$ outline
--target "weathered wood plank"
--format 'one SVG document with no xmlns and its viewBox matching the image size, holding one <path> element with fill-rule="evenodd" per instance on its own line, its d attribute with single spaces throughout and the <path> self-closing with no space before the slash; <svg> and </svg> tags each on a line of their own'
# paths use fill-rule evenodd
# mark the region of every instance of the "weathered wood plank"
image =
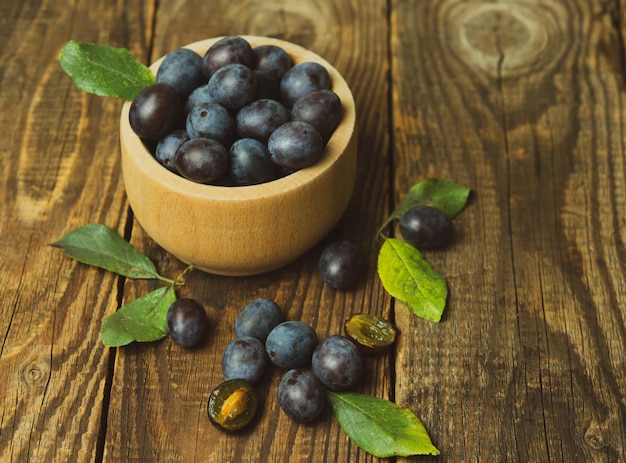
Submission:
<svg viewBox="0 0 626 463">
<path fill-rule="evenodd" d="M 142 11 L 140 2 L 134 8 L 108 3 L 43 2 L 3 2 L 0 6 L 0 121 L 2 132 L 0 179 L 0 227 L 2 234 L 0 269 L 2 276 L 0 323 L 0 461 L 94 461 L 100 452 L 101 418 L 106 408 L 105 396 L 110 355 L 99 340 L 99 328 L 103 316 L 117 308 L 117 280 L 113 276 L 73 262 L 48 245 L 72 229 L 89 222 L 103 222 L 123 232 L 128 216 L 120 175 L 118 152 L 117 117 L 120 102 L 89 96 L 78 90 L 58 65 L 57 56 L 64 43 L 70 39 L 98 41 L 120 46 L 137 42 L 143 19 L 135 14 Z"/>
<path fill-rule="evenodd" d="M 451 292 L 447 311 L 440 325 L 417 320 L 400 304 L 395 305 L 396 321 L 401 329 L 394 375 L 393 355 L 370 359 L 362 390 L 410 406 L 423 420 L 446 461 L 623 461 L 626 447 L 624 256 L 624 58 L 624 1 L 465 2 L 445 0 L 430 2 L 388 2 L 165 2 L 157 12 L 151 5 L 0 2 L 0 125 L 3 129 L 0 222 L 2 232 L 0 310 L 0 461 L 257 461 L 374 461 L 350 444 L 329 413 L 313 426 L 297 426 L 284 416 L 274 401 L 280 372 L 274 369 L 259 387 L 265 405 L 257 427 L 242 435 L 226 436 L 210 426 L 205 414 L 207 394 L 220 380 L 219 356 L 231 336 L 236 312 L 256 296 L 279 301 L 289 318 L 310 321 L 320 336 L 339 332 L 344 318 L 357 310 L 392 315 L 392 304 L 377 282 L 375 230 L 387 212 L 390 187 L 396 202 L 414 182 L 433 175 L 466 184 L 475 191 L 470 206 L 456 220 L 457 240 L 450 249 L 426 255 L 448 280 Z M 177 46 L 211 35 L 243 34 L 275 35 L 310 47 L 338 66 L 354 89 L 359 115 L 360 168 L 357 189 L 345 218 L 329 238 L 353 236 L 368 254 L 367 277 L 353 290 L 338 293 L 322 285 L 315 270 L 321 244 L 293 265 L 267 275 L 236 280 L 193 272 L 180 294 L 198 298 L 209 308 L 211 337 L 199 350 L 183 351 L 169 341 L 117 349 L 111 390 L 107 378 L 114 356 L 99 343 L 101 320 L 118 307 L 118 299 L 129 301 L 155 286 L 147 282 L 126 282 L 121 293 L 113 276 L 70 261 L 48 245 L 67 231 L 89 222 L 103 222 L 124 233 L 128 216 L 118 164 L 117 120 L 120 102 L 84 95 L 61 71 L 55 58 L 66 39 L 80 39 L 127 47 L 146 62 Z M 132 242 L 148 253 L 163 273 L 174 277 L 184 266 L 163 252 L 132 223 Z M 392 52 L 392 121 L 389 117 L 387 52 Z M 393 127 L 393 164 L 387 129 Z"/>
<path fill-rule="evenodd" d="M 613 14 L 615 19 L 614 21 L 617 25 L 617 29 L 616 32 L 619 38 L 620 42 L 620 48 L 622 52 L 622 59 L 626 62 L 626 0 L 617 0 L 617 4 L 615 6 L 615 10 Z"/>
<path fill-rule="evenodd" d="M 420 321 L 401 306 L 395 311 L 402 332 L 416 334 L 402 337 L 397 363 L 397 401 L 415 407 L 442 452 L 440 461 L 623 461 L 626 452 L 625 362 L 626 320 L 623 223 L 626 186 L 624 175 L 625 104 L 623 57 L 610 9 L 592 1 L 491 2 L 446 0 L 438 2 L 392 2 L 392 64 L 395 137 L 393 142 L 397 199 L 414 182 L 429 175 L 454 180 L 473 188 L 473 201 L 455 221 L 457 240 L 448 250 L 426 254 L 435 267 L 441 271 L 451 285 L 448 309 L 440 325 Z"/>
<path fill-rule="evenodd" d="M 263 404 L 260 420 L 252 430 L 238 435 L 226 435 L 212 426 L 206 415 L 206 402 L 212 389 L 222 381 L 220 363 L 222 350 L 234 335 L 232 327 L 238 311 L 254 298 L 265 297 L 276 300 L 282 307 L 288 319 L 299 319 L 312 324 L 320 337 L 341 332 L 343 321 L 352 313 L 361 311 L 389 315 L 390 303 L 377 281 L 374 234 L 386 211 L 388 203 L 388 162 L 386 6 L 385 2 L 224 2 L 191 2 L 164 2 L 157 13 L 153 59 L 177 47 L 206 37 L 236 34 L 267 35 L 296 42 L 322 55 L 342 72 L 355 93 L 360 134 L 358 185 L 346 216 L 328 239 L 292 265 L 270 274 L 239 279 L 192 272 L 180 295 L 198 298 L 206 306 L 211 320 L 211 333 L 208 342 L 198 350 L 184 351 L 167 339 L 154 345 L 133 345 L 118 350 L 111 399 L 105 455 L 105 461 L 290 461 L 373 461 L 372 457 L 360 452 L 344 435 L 329 412 L 313 425 L 298 425 L 287 418 L 278 407 L 276 397 L 281 371 L 273 368 L 259 386 Z M 322 284 L 317 272 L 317 260 L 323 244 L 337 237 L 351 237 L 360 244 L 368 258 L 367 275 L 355 289 L 345 292 L 332 290 Z M 362 391 L 386 398 L 392 392 L 390 356 L 368 359 Z M 132 240 L 154 259 L 165 274 L 174 276 L 185 267 L 152 243 L 135 222 Z M 127 283 L 124 300 L 131 300 L 152 287 Z"/>
</svg>

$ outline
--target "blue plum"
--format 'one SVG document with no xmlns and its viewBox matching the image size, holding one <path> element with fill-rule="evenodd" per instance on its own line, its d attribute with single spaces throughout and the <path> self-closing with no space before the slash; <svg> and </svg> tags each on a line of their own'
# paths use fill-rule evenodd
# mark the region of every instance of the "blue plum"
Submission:
<svg viewBox="0 0 626 463">
<path fill-rule="evenodd" d="M 303 322 L 291 320 L 280 323 L 268 334 L 265 344 L 268 355 L 271 362 L 280 367 L 288 369 L 300 367 L 310 363 L 312 354 L 319 341 L 317 335 L 311 326 Z"/>
</svg>

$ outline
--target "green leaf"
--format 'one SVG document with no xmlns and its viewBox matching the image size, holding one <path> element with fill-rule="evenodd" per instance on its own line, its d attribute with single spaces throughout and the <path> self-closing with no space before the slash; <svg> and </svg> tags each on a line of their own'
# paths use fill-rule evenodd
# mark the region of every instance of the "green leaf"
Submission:
<svg viewBox="0 0 626 463">
<path fill-rule="evenodd" d="M 401 240 L 389 238 L 385 240 L 379 252 L 378 261 L 378 274 L 385 289 L 390 295 L 405 302 L 413 311 L 416 315 L 431 321 L 439 322 L 445 308 L 448 290 L 445 279 L 434 270 L 430 264 L 416 248 Z"/>
<path fill-rule="evenodd" d="M 104 320 L 101 330 L 101 337 L 104 344 L 109 347 L 117 347 L 127 345 L 134 341 L 141 342 L 149 342 L 161 339 L 167 335 L 168 331 L 166 319 L 167 312 L 171 304 L 176 301 L 175 288 L 171 285 L 159 288 L 125 305 Z"/>
<path fill-rule="evenodd" d="M 453 182 L 441 180 L 436 178 L 430 178 L 420 182 L 412 187 L 407 193 L 387 219 L 378 230 L 379 235 L 386 225 L 390 223 L 392 220 L 401 218 L 407 211 L 416 206 L 421 205 L 427 205 L 440 209 L 452 219 L 462 211 L 466 204 L 471 190 Z"/>
<path fill-rule="evenodd" d="M 83 263 L 102 268 L 130 278 L 139 279 L 148 279 L 155 278 L 170 282 L 158 274 L 154 264 L 148 257 L 141 253 L 112 229 L 102 224 L 88 224 L 70 232 L 51 245 L 62 248 L 64 254 Z"/>
<path fill-rule="evenodd" d="M 151 70 L 132 56 L 128 50 L 123 48 L 116 48 L 104 45 L 75 41 L 66 42 L 59 55 L 59 61 L 62 68 L 73 80 L 78 87 L 87 92 L 102 96 L 116 97 L 132 101 L 140 91 L 155 82 L 155 77 Z"/>
<path fill-rule="evenodd" d="M 402 407 L 390 401 L 358 393 L 338 393 L 327 391 L 326 396 L 339 423 L 344 431 L 355 444 L 365 451 L 379 458 L 386 458 L 394 456 L 429 455 L 439 455 L 439 450 L 433 445 L 425 428 L 417 416 L 408 409 Z"/>
</svg>

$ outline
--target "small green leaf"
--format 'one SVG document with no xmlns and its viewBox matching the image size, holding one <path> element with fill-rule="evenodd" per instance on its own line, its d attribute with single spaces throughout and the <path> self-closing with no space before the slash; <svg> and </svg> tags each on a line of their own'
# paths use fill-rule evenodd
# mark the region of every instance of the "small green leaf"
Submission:
<svg viewBox="0 0 626 463">
<path fill-rule="evenodd" d="M 460 213 L 465 206 L 469 197 L 470 189 L 453 182 L 442 180 L 435 178 L 429 178 L 418 183 L 410 189 L 391 214 L 378 230 L 379 235 L 386 225 L 390 223 L 392 220 L 401 218 L 407 211 L 416 206 L 421 205 L 426 205 L 438 208 L 447 214 L 451 219 Z"/>
<path fill-rule="evenodd" d="M 116 97 L 132 101 L 138 93 L 155 82 L 155 77 L 151 70 L 132 56 L 128 50 L 123 48 L 116 48 L 104 45 L 76 41 L 72 40 L 66 43 L 59 54 L 59 61 L 62 68 L 73 80 L 78 87 L 87 92 L 102 96 Z"/>
<path fill-rule="evenodd" d="M 394 456 L 428 455 L 439 455 L 439 450 L 433 445 L 425 428 L 417 416 L 408 409 L 402 407 L 390 401 L 358 393 L 338 393 L 327 391 L 327 398 L 331 405 L 334 414 L 343 430 L 356 445 L 365 451 L 379 458 L 386 458 Z"/>
<path fill-rule="evenodd" d="M 434 270 L 430 264 L 416 248 L 401 240 L 389 238 L 385 240 L 379 252 L 378 261 L 378 273 L 385 290 L 392 296 L 407 303 L 416 315 L 431 321 L 439 322 L 445 308 L 448 290 L 445 279 Z"/>
<path fill-rule="evenodd" d="M 109 347 L 117 347 L 127 345 L 134 341 L 141 342 L 149 342 L 161 339 L 167 335 L 168 331 L 166 319 L 167 312 L 172 303 L 176 301 L 175 288 L 171 285 L 159 288 L 125 305 L 104 320 L 101 330 L 101 337 L 104 344 Z"/>
<path fill-rule="evenodd" d="M 158 274 L 154 264 L 148 257 L 141 253 L 112 229 L 102 224 L 88 224 L 70 232 L 51 245 L 62 248 L 64 254 L 83 263 L 102 268 L 130 278 L 141 279 L 148 279 L 155 278 L 170 282 Z"/>
</svg>

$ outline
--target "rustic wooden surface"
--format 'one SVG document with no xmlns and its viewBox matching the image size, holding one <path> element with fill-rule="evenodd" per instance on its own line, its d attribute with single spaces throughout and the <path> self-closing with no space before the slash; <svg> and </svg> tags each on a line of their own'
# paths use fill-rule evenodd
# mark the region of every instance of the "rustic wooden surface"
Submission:
<svg viewBox="0 0 626 463">
<path fill-rule="evenodd" d="M 185 462 L 351 462 L 378 461 L 351 444 L 328 411 L 313 425 L 297 425 L 286 418 L 276 404 L 277 368 L 262 383 L 263 411 L 255 428 L 241 435 L 225 435 L 210 425 L 205 413 L 207 395 L 220 380 L 219 360 L 238 310 L 256 297 L 273 298 L 283 307 L 288 318 L 311 322 L 320 337 L 339 332 L 344 319 L 354 312 L 368 311 L 393 318 L 401 331 L 396 351 L 369 360 L 360 391 L 391 399 L 410 408 L 421 418 L 442 455 L 406 459 L 410 461 L 626 462 L 626 274 L 625 267 L 626 21 L 624 0 L 471 0 L 265 1 L 71 2 L 0 1 L 1 231 L 0 270 L 0 462 L 96 461 Z M 125 281 L 65 258 L 49 244 L 76 227 L 95 221 L 114 228 L 154 260 L 162 274 L 174 277 L 185 267 L 154 244 L 135 222 L 126 202 L 119 163 L 119 101 L 88 95 L 77 89 L 57 64 L 58 51 L 70 38 L 126 47 L 146 64 L 182 44 L 225 34 L 269 35 L 304 45 L 333 63 L 351 85 L 357 104 L 360 148 L 357 186 L 347 213 L 333 233 L 303 258 L 281 270 L 251 278 L 228 278 L 192 271 L 179 295 L 196 297 L 206 305 L 211 321 L 211 336 L 199 350 L 184 351 L 169 340 L 108 350 L 98 339 L 103 317 L 155 286 L 149 282 Z M 441 324 L 420 320 L 384 292 L 376 275 L 376 228 L 411 185 L 431 175 L 456 181 L 473 189 L 471 202 L 455 221 L 456 239 L 452 247 L 426 256 L 448 281 L 451 296 Z M 315 266 L 322 244 L 338 237 L 353 237 L 369 256 L 366 277 L 350 291 L 334 291 L 322 284 Z"/>
</svg>

